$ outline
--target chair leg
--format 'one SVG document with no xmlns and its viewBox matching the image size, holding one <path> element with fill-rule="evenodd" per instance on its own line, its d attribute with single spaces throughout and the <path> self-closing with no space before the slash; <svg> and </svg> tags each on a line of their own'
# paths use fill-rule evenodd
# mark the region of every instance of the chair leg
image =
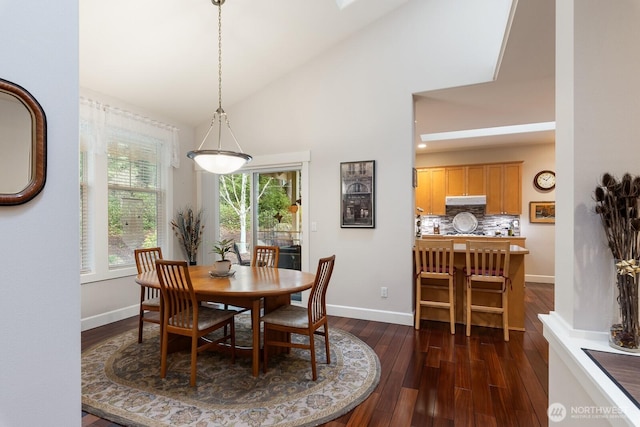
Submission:
<svg viewBox="0 0 640 427">
<path fill-rule="evenodd" d="M 161 344 L 161 370 L 160 375 L 161 379 L 166 377 L 167 363 L 168 341 L 168 335 L 165 330 L 163 330 Z"/>
<path fill-rule="evenodd" d="M 502 294 L 503 316 L 504 341 L 509 341 L 509 334 L 508 311 L 508 293 L 506 289 Z"/>
<path fill-rule="evenodd" d="M 329 336 L 328 325 L 328 323 L 324 323 L 324 328 L 325 334 L 324 339 L 325 337 L 325 343 L 326 359 L 326 363 L 329 364 L 331 363 L 330 358 Z"/>
<path fill-rule="evenodd" d="M 235 364 L 236 347 L 235 344 L 235 317 L 232 317 L 230 323 L 230 329 L 231 337 L 230 335 L 231 347 L 231 364 Z"/>
<path fill-rule="evenodd" d="M 141 308 L 139 315 L 139 324 L 138 339 L 138 343 L 141 343 L 142 341 L 143 329 L 143 318 L 144 312 Z"/>
<path fill-rule="evenodd" d="M 267 323 L 264 323 L 263 334 L 264 339 L 263 344 L 263 373 L 267 373 L 268 355 L 268 348 L 266 338 L 267 340 L 268 332 L 268 328 Z"/>
<path fill-rule="evenodd" d="M 470 336 L 471 330 L 471 310 L 472 292 L 471 281 L 467 278 L 466 283 L 467 281 L 466 292 L 466 336 Z"/>
<path fill-rule="evenodd" d="M 453 278 L 449 278 L 449 300 L 450 324 L 451 334 L 455 334 L 455 303 Z"/>
<path fill-rule="evenodd" d="M 420 300 L 421 302 L 421 284 L 420 282 L 421 280 L 419 276 L 416 280 L 416 284 L 415 286 L 416 292 L 415 299 L 416 297 L 415 319 L 415 329 L 418 330 L 420 329 L 421 307 Z"/>
<path fill-rule="evenodd" d="M 315 381 L 317 380 L 316 364 L 315 351 L 315 340 L 313 332 L 310 329 L 309 333 L 310 347 L 310 355 L 312 371 L 312 380 Z"/>
<path fill-rule="evenodd" d="M 198 339 L 196 336 L 192 336 L 191 355 L 191 367 L 190 384 L 193 388 L 196 384 L 197 364 L 197 354 L 198 352 L 197 347 Z"/>
</svg>

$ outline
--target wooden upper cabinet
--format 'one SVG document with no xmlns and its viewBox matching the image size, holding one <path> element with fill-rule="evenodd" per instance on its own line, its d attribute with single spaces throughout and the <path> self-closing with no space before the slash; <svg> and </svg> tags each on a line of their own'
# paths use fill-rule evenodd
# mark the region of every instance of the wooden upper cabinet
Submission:
<svg viewBox="0 0 640 427">
<path fill-rule="evenodd" d="M 445 214 L 445 168 L 428 168 L 426 169 L 418 169 L 417 174 L 417 187 L 415 193 L 415 198 L 416 208 L 419 207 L 424 210 L 423 214 L 441 215 Z"/>
<path fill-rule="evenodd" d="M 521 163 L 508 163 L 506 164 L 494 164 L 486 165 L 486 193 L 487 197 L 486 214 L 505 214 L 520 215 L 522 211 L 521 202 Z"/>
<path fill-rule="evenodd" d="M 446 196 L 484 195 L 486 191 L 485 170 L 485 165 L 473 165 L 469 166 L 446 167 Z"/>
</svg>

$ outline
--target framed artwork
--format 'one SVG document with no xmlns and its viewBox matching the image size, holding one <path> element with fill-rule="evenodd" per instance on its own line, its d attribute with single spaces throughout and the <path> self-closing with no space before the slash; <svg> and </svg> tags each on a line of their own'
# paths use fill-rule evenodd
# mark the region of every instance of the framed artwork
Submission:
<svg viewBox="0 0 640 427">
<path fill-rule="evenodd" d="M 531 201 L 530 204 L 529 215 L 530 213 L 530 223 L 555 223 L 555 201 Z"/>
<path fill-rule="evenodd" d="M 340 224 L 342 228 L 375 228 L 375 161 L 371 160 L 369 161 L 345 162 L 340 163 L 341 212 L 341 217 Z"/>
<path fill-rule="evenodd" d="M 416 168 L 413 168 L 412 174 L 413 188 L 417 188 L 418 186 L 418 173 Z"/>
</svg>

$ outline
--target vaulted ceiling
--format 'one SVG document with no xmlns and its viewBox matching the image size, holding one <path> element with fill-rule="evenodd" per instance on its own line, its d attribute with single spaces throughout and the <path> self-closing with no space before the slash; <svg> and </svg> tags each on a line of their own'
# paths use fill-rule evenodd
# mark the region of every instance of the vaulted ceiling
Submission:
<svg viewBox="0 0 640 427">
<path fill-rule="evenodd" d="M 217 106 L 218 64 L 218 8 L 208 0 L 112 0 L 108 1 L 80 0 L 80 87 L 116 98 L 165 118 L 193 126 L 206 123 Z M 409 0 L 227 0 L 222 7 L 223 105 L 228 106 L 247 97 L 404 4 Z M 489 83 L 416 94 L 416 144 L 421 134 L 554 120 L 554 78 L 555 0 L 519 0 L 497 79 Z M 451 140 L 431 143 L 428 149 L 438 151 L 459 149 L 475 144 L 525 143 L 554 142 L 552 131 L 533 135 Z"/>
</svg>

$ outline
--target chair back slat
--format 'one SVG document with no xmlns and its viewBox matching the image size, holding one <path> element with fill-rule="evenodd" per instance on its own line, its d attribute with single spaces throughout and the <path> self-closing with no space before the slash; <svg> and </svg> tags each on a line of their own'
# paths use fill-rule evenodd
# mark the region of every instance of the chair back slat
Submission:
<svg viewBox="0 0 640 427">
<path fill-rule="evenodd" d="M 449 275 L 453 274 L 454 253 L 454 244 L 453 240 L 433 240 L 421 239 L 416 241 L 414 252 L 415 254 L 415 269 L 416 275 Z"/>
<path fill-rule="evenodd" d="M 261 246 L 259 245 L 254 247 L 254 252 L 251 265 L 259 267 L 277 267 L 279 255 L 279 246 Z"/>
<path fill-rule="evenodd" d="M 193 288 L 188 269 L 188 265 L 186 261 L 156 260 L 156 268 L 162 294 L 165 323 L 174 327 L 188 329 L 192 329 L 192 326 L 197 324 L 198 308 L 198 302 Z"/>
<path fill-rule="evenodd" d="M 510 257 L 510 241 L 504 241 L 496 242 L 494 241 L 466 241 L 466 263 L 468 275 L 485 276 L 497 276 L 506 277 L 508 276 Z"/>
<path fill-rule="evenodd" d="M 309 320 L 310 324 L 314 324 L 326 316 L 326 294 L 329 282 L 331 277 L 335 262 L 335 255 L 320 259 L 318 265 L 314 283 L 312 287 L 308 301 Z"/>
<path fill-rule="evenodd" d="M 140 248 L 134 250 L 134 255 L 136 263 L 138 274 L 139 274 L 156 269 L 155 261 L 163 258 L 162 251 L 160 247 L 156 247 L 152 248 Z"/>
<path fill-rule="evenodd" d="M 161 247 L 154 247 L 152 248 L 140 248 L 134 250 L 134 256 L 138 273 L 140 274 L 156 269 L 155 261 L 159 259 L 163 259 Z M 160 291 L 156 288 L 141 286 L 141 300 L 147 300 L 159 297 Z"/>
</svg>

